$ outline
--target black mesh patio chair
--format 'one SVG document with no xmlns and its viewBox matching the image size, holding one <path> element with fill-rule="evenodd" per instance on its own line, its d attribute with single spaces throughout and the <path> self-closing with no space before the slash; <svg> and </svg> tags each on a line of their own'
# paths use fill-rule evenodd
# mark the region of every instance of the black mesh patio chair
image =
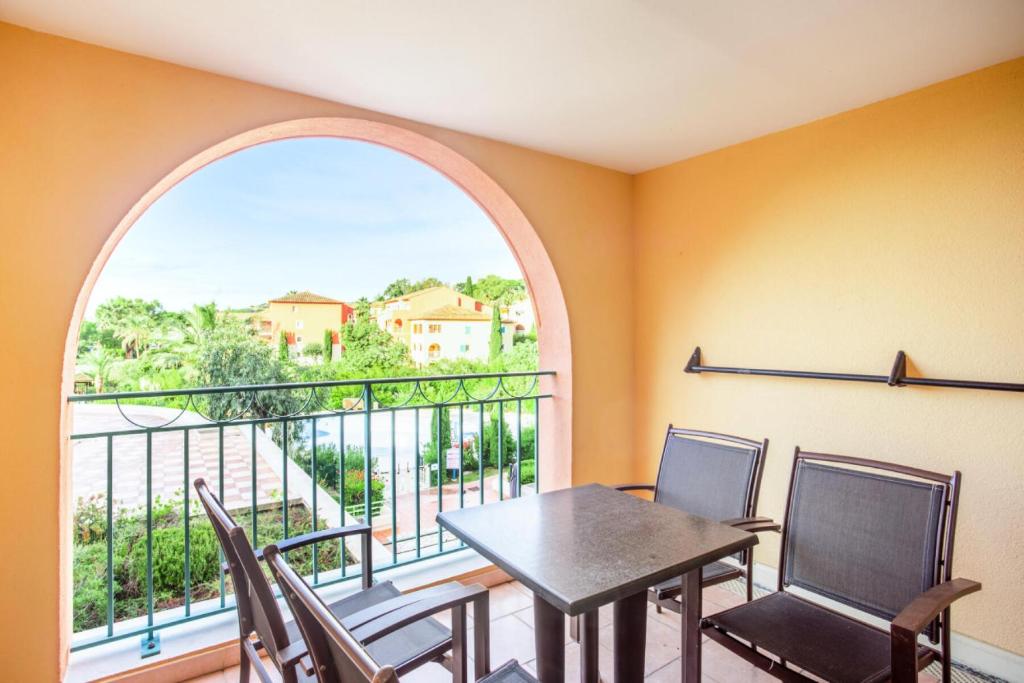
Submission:
<svg viewBox="0 0 1024 683">
<path fill-rule="evenodd" d="M 224 570 L 230 574 L 236 597 L 241 655 L 240 680 L 246 682 L 252 667 L 261 681 L 271 680 L 258 652 L 264 650 L 285 683 L 314 680 L 314 671 L 298 626 L 294 622 L 285 620 L 271 586 L 261 566 L 262 553 L 254 550 L 243 528 L 237 524 L 203 479 L 199 478 L 193 483 L 214 529 L 226 559 Z M 432 660 L 450 666 L 444 655 L 452 649 L 451 631 L 426 612 L 420 617 L 408 619 L 401 627 L 379 635 L 377 628 L 386 628 L 388 612 L 402 608 L 414 614 L 416 605 L 428 597 L 425 590 L 405 596 L 389 581 L 374 584 L 372 576 L 371 528 L 363 523 L 312 532 L 278 542 L 276 546 L 282 553 L 321 542 L 351 536 L 359 536 L 361 541 L 362 590 L 330 604 L 328 610 L 340 617 L 361 613 L 365 622 L 359 632 L 373 641 L 368 647 L 375 660 L 392 667 L 401 675 Z M 470 603 L 483 589 L 471 590 L 453 582 L 431 590 L 450 592 L 450 598 Z M 456 678 L 456 683 L 464 683 L 465 678 Z"/>
<path fill-rule="evenodd" d="M 655 484 L 632 484 L 615 487 L 622 491 L 652 491 L 654 501 L 752 532 L 779 531 L 780 527 L 768 517 L 755 517 L 763 468 L 769 440 L 757 441 L 718 433 L 678 428 L 669 425 Z M 735 556 L 736 564 L 719 561 L 702 568 L 702 586 L 706 587 L 738 578 L 746 578 L 747 601 L 753 599 L 752 585 L 753 551 L 746 551 Z M 681 590 L 680 579 L 671 579 L 651 588 L 648 598 L 659 607 L 679 612 L 681 607 L 678 597 Z"/>
<path fill-rule="evenodd" d="M 655 502 L 670 506 L 751 532 L 780 531 L 780 526 L 767 517 L 756 517 L 757 502 L 768 440 L 757 441 L 724 434 L 675 427 L 669 424 L 655 484 L 628 484 L 615 487 L 619 491 L 650 491 Z M 745 551 L 733 557 L 736 563 L 718 561 L 702 568 L 702 588 L 745 577 L 747 601 L 753 597 L 753 551 Z M 681 581 L 677 576 L 650 588 L 648 598 L 660 612 L 665 608 L 681 614 Z M 579 618 L 570 619 L 570 635 L 578 640 Z"/>
<path fill-rule="evenodd" d="M 340 619 L 289 565 L 278 546 L 271 545 L 264 548 L 264 556 L 289 606 L 306 644 L 318 683 L 398 683 L 399 672 L 395 667 L 381 663 L 367 647 L 379 638 L 395 633 L 424 614 L 450 610 L 453 628 L 453 647 L 452 668 L 454 680 L 465 680 L 467 668 L 467 630 L 466 603 L 459 591 L 442 587 L 420 591 L 421 600 L 412 606 L 397 603 L 380 605 L 369 614 L 370 610 L 349 615 Z M 470 596 L 474 606 L 474 672 L 477 683 L 537 683 L 535 679 L 513 659 L 492 672 L 489 668 L 489 595 L 481 585 L 462 588 L 462 593 Z"/>
<path fill-rule="evenodd" d="M 952 577 L 953 544 L 961 473 L 949 476 L 898 465 L 851 457 L 795 451 L 782 540 L 778 592 L 707 617 L 701 622 L 704 634 L 783 681 L 812 681 L 794 668 L 825 680 L 839 683 L 889 681 L 904 683 L 917 681 L 918 670 L 939 659 L 944 682 L 950 682 L 950 604 L 957 599 L 982 588 L 977 582 Z M 816 595 L 829 600 L 857 611 L 849 615 L 818 602 Z M 888 631 L 865 622 L 864 614 L 889 621 Z M 918 643 L 923 633 L 933 646 Z"/>
</svg>

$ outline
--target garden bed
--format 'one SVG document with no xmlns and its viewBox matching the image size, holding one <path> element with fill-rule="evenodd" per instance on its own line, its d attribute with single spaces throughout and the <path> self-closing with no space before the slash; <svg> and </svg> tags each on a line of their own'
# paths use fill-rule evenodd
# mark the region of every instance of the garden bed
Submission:
<svg viewBox="0 0 1024 683">
<path fill-rule="evenodd" d="M 73 627 L 76 632 L 107 624 L 107 538 L 105 503 L 101 496 L 79 502 L 76 512 L 73 565 Z M 113 526 L 113 589 L 115 622 L 147 614 L 146 547 L 146 516 L 144 508 L 116 513 Z M 153 594 L 155 611 L 185 605 L 185 518 L 182 500 L 165 502 L 158 499 L 153 505 Z M 220 597 L 220 553 L 214 531 L 198 503 L 194 500 L 189 518 L 189 581 L 191 602 Z M 258 537 L 254 546 L 260 547 L 284 538 L 282 505 L 274 504 L 257 509 L 256 525 Z M 288 536 L 296 536 L 313 530 L 310 511 L 300 501 L 293 501 L 288 508 Z M 325 571 L 340 568 L 341 549 L 338 541 L 318 544 L 318 570 Z M 289 562 L 302 576 L 313 573 L 313 548 L 304 548 L 289 552 Z M 234 519 L 251 535 L 252 512 L 247 509 L 233 512 Z M 232 593 L 230 576 L 224 576 L 225 593 Z M 354 563 L 351 553 L 346 552 L 346 565 Z M 326 528 L 326 524 L 318 519 L 318 528 Z"/>
</svg>

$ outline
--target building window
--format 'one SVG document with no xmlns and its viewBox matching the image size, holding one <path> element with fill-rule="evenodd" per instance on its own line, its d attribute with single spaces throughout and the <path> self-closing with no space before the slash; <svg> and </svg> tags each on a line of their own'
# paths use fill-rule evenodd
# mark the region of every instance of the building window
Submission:
<svg viewBox="0 0 1024 683">
<path fill-rule="evenodd" d="M 480 301 L 476 301 L 475 303 L 474 301 L 474 307 L 475 311 L 480 312 L 482 311 L 482 304 Z"/>
<path fill-rule="evenodd" d="M 297 307 L 296 305 L 292 305 L 291 308 L 291 312 L 293 313 L 297 312 Z"/>
<path fill-rule="evenodd" d="M 464 329 L 464 334 L 469 335 L 471 334 L 471 326 L 467 325 L 466 325 Z"/>
<path fill-rule="evenodd" d="M 297 329 L 303 329 L 304 325 L 303 321 L 299 320 L 298 319 L 295 323 L 296 330 Z"/>
<path fill-rule="evenodd" d="M 296 336 L 296 343 L 302 343 L 303 341 L 303 340 L 302 336 Z"/>
<path fill-rule="evenodd" d="M 401 330 L 403 326 L 403 322 L 402 319 L 395 319 L 394 324 L 396 330 Z"/>
<path fill-rule="evenodd" d="M 423 327 L 421 323 L 416 323 L 418 324 L 414 324 L 412 330 L 414 334 L 422 334 L 423 330 Z"/>
<path fill-rule="evenodd" d="M 465 344 L 461 345 L 460 346 L 460 352 L 465 353 L 469 351 L 469 345 Z"/>
<path fill-rule="evenodd" d="M 457 304 L 460 308 L 462 304 L 462 299 L 463 298 L 459 297 L 457 299 Z"/>
<path fill-rule="evenodd" d="M 428 351 L 428 359 L 435 359 L 439 358 L 441 349 L 439 344 L 434 343 L 429 346 Z"/>
<path fill-rule="evenodd" d="M 436 334 L 441 332 L 441 324 L 429 324 L 428 329 L 428 333 Z"/>
</svg>

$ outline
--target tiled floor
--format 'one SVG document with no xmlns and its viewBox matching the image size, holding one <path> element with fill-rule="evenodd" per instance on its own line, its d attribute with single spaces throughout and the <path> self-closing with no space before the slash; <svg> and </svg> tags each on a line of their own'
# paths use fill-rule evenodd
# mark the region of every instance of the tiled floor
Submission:
<svg viewBox="0 0 1024 683">
<path fill-rule="evenodd" d="M 532 593 L 517 581 L 491 588 L 490 604 L 491 616 L 491 663 L 496 666 L 512 658 L 518 659 L 525 667 L 535 673 L 535 657 L 533 635 Z M 650 605 L 648 623 L 645 670 L 650 683 L 670 683 L 680 681 L 680 615 L 668 612 L 658 613 Z M 703 680 L 718 683 L 751 683 L 777 680 L 705 638 L 702 649 Z M 610 680 L 613 660 L 612 650 L 611 611 L 609 607 L 600 610 L 600 666 L 605 680 Z M 743 602 L 741 594 L 720 586 L 704 589 L 703 596 L 705 613 L 712 613 Z M 404 677 L 403 683 L 450 683 L 452 675 L 438 664 L 429 664 Z M 579 680 L 579 646 L 570 640 L 567 627 L 565 638 L 566 646 L 566 681 Z M 238 681 L 238 667 L 195 679 L 192 683 L 225 683 Z M 921 681 L 934 682 L 934 678 L 922 674 Z"/>
</svg>

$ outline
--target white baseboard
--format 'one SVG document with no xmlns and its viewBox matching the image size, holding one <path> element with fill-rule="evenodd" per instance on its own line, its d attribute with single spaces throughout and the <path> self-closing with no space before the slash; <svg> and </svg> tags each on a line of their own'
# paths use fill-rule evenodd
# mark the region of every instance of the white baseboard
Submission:
<svg viewBox="0 0 1024 683">
<path fill-rule="evenodd" d="M 981 673 L 1003 679 L 1010 682 L 1024 682 L 1024 656 L 1004 650 L 954 631 L 952 635 L 951 648 L 954 662 Z M 776 568 L 755 562 L 754 573 L 755 585 L 774 591 L 778 584 L 778 573 Z M 841 612 L 855 613 L 851 608 L 815 595 L 814 599 L 823 603 Z M 857 618 L 865 618 L 869 621 L 877 621 L 880 625 L 885 623 L 862 613 L 856 613 Z M 800 594 L 799 589 L 793 588 L 794 594 Z"/>
</svg>

